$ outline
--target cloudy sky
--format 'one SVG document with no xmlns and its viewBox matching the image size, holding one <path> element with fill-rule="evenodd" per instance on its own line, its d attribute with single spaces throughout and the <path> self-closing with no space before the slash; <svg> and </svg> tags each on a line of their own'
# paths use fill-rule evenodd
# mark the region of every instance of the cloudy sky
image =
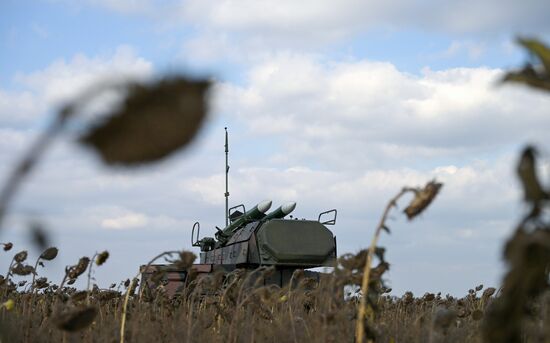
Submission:
<svg viewBox="0 0 550 343">
<path fill-rule="evenodd" d="M 395 293 L 439 291 L 461 295 L 477 284 L 498 285 L 504 268 L 501 259 L 502 245 L 524 210 L 514 170 L 518 153 L 527 142 L 539 145 L 542 157 L 549 160 L 550 96 L 515 85 L 497 85 L 505 70 L 520 66 L 528 57 L 513 43 L 516 35 L 534 36 L 550 42 L 549 2 L 542 0 L 390 1 L 190 0 L 59 0 L 27 1 L 5 0 L 0 3 L 0 174 L 1 180 L 61 105 L 99 80 L 125 78 L 145 79 L 168 73 L 181 73 L 216 80 L 210 96 L 212 110 L 207 122 L 191 146 L 155 166 L 129 170 L 104 167 L 96 155 L 74 143 L 76 130 L 70 130 L 60 137 L 18 195 L 0 235 L 0 242 L 13 241 L 16 250 L 29 249 L 33 258 L 38 255 L 28 237 L 28 225 L 38 221 L 47 227 L 51 242 L 60 248 L 59 258 L 49 263 L 43 273 L 59 283 L 65 266 L 106 249 L 112 254 L 107 264 L 96 271 L 96 280 L 104 287 L 136 274 L 138 266 L 164 250 L 190 249 L 191 225 L 199 219 L 203 235 L 213 235 L 215 225 L 224 224 L 224 125 L 230 130 L 230 204 L 251 206 L 267 198 L 278 204 L 297 201 L 296 217 L 314 218 L 323 210 L 338 208 L 338 224 L 333 227 L 340 255 L 367 247 L 377 222 L 388 200 L 404 186 L 419 186 L 434 178 L 446 184 L 429 210 L 409 224 L 400 211 L 395 211 L 389 224 L 393 234 L 381 237 L 392 267 L 387 279 Z M 2 253 L 0 269 L 6 269 L 12 253 Z"/>
</svg>

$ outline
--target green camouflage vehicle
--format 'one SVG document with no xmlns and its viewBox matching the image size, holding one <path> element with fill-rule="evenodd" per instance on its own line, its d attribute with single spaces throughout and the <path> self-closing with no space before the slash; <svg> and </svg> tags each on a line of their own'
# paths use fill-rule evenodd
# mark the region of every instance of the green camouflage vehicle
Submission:
<svg viewBox="0 0 550 343">
<path fill-rule="evenodd" d="M 262 266 L 271 266 L 275 269 L 263 283 L 274 284 L 281 286 L 287 284 L 295 270 L 327 266 L 332 266 L 337 256 L 336 245 L 336 238 L 326 225 L 335 225 L 337 212 L 335 209 L 321 213 L 317 220 L 289 219 L 283 218 L 294 210 L 296 203 L 292 202 L 281 206 L 272 212 L 267 213 L 271 205 L 271 201 L 263 201 L 248 211 L 241 205 L 230 209 L 230 223 L 223 230 L 219 229 L 215 236 L 198 239 L 200 228 L 198 221 L 192 228 L 192 245 L 200 248 L 200 263 L 194 264 L 191 268 L 201 276 L 219 270 L 230 272 L 239 268 L 252 270 Z M 162 283 L 168 295 L 173 295 L 185 287 L 188 271 L 177 269 L 171 265 L 141 266 L 142 284 L 152 287 L 157 287 L 149 278 L 161 269 L 163 273 Z M 319 279 L 319 273 L 305 270 L 305 276 Z M 332 218 L 322 222 L 321 218 Z"/>
<path fill-rule="evenodd" d="M 335 225 L 337 213 L 336 208 L 320 213 L 316 221 L 294 218 L 284 219 L 296 208 L 296 203 L 292 202 L 283 205 L 273 211 L 268 212 L 273 202 L 266 199 L 247 211 L 243 204 L 228 209 L 228 142 L 226 129 L 225 151 L 226 155 L 226 168 L 225 217 L 226 225 L 224 229 L 217 228 L 216 236 L 199 239 L 200 225 L 197 221 L 191 231 L 192 245 L 200 248 L 200 263 L 192 265 L 191 271 L 177 269 L 174 265 L 154 265 L 140 267 L 142 284 L 148 288 L 155 288 L 160 282 L 168 295 L 174 295 L 184 288 L 188 281 L 188 273 L 192 272 L 199 277 L 213 273 L 218 270 L 228 273 L 238 269 L 252 270 L 262 267 L 273 267 L 274 271 L 262 281 L 266 284 L 274 284 L 282 286 L 288 283 L 293 273 L 298 269 L 305 269 L 326 266 L 332 266 L 336 259 L 336 238 L 326 225 Z M 305 276 L 319 279 L 319 272 L 305 271 Z M 162 276 L 161 280 L 152 281 L 160 275 Z"/>
</svg>

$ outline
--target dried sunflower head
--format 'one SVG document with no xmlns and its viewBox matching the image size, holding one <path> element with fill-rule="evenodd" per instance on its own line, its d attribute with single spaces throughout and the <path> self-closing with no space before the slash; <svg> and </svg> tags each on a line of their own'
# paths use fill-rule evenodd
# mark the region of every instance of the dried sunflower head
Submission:
<svg viewBox="0 0 550 343">
<path fill-rule="evenodd" d="M 28 265 L 24 265 L 20 263 L 17 263 L 16 265 L 11 268 L 12 273 L 18 275 L 23 276 L 28 275 L 34 272 L 34 268 L 32 266 Z"/>
<path fill-rule="evenodd" d="M 18 253 L 14 256 L 14 260 L 19 263 L 21 263 L 25 261 L 28 255 L 26 250 L 25 252 L 25 250 Z"/>
<path fill-rule="evenodd" d="M 105 263 L 109 256 L 109 252 L 107 251 L 103 251 L 103 252 L 97 255 L 96 262 L 97 265 L 100 266 Z"/>
<path fill-rule="evenodd" d="M 48 286 L 47 279 L 46 277 L 41 277 L 37 279 L 36 279 L 34 283 L 33 287 L 37 289 L 41 289 L 46 287 Z"/>
<path fill-rule="evenodd" d="M 438 183 L 434 180 L 427 183 L 423 189 L 418 189 L 414 190 L 415 196 L 411 202 L 408 206 L 404 211 L 410 221 L 412 219 L 425 210 L 427 207 L 433 200 L 436 196 L 443 185 L 442 183 Z"/>
<path fill-rule="evenodd" d="M 49 260 L 47 261 L 52 260 L 56 258 L 58 253 L 58 249 L 55 247 L 51 247 L 47 249 L 40 255 L 40 259 Z"/>
<path fill-rule="evenodd" d="M 84 273 L 87 268 L 90 261 L 91 260 L 87 257 L 83 257 L 79 260 L 78 264 L 69 268 L 68 273 L 69 278 L 74 280 L 83 273 Z"/>
</svg>

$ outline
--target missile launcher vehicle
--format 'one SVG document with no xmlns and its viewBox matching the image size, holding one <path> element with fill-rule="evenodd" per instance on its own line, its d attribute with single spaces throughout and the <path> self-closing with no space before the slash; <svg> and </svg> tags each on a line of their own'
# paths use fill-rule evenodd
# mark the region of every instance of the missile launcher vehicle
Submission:
<svg viewBox="0 0 550 343">
<path fill-rule="evenodd" d="M 332 266 L 337 257 L 336 238 L 326 226 L 336 224 L 337 209 L 321 212 L 316 220 L 310 220 L 287 217 L 297 207 L 295 202 L 287 203 L 270 212 L 272 201 L 265 200 L 248 210 L 242 204 L 228 209 L 227 173 L 229 169 L 226 158 L 226 208 L 225 214 L 226 226 L 222 229 L 216 227 L 217 231 L 213 237 L 204 237 L 199 240 L 200 224 L 196 221 L 191 232 L 191 245 L 200 248 L 200 260 L 188 270 L 182 270 L 172 265 L 158 265 L 141 266 L 141 285 L 147 289 L 152 289 L 161 284 L 168 295 L 172 296 L 183 290 L 189 280 L 188 274 L 192 273 L 199 277 L 219 271 L 229 273 L 237 269 L 254 270 L 262 266 L 273 267 L 272 272 L 263 280 L 263 284 L 275 284 L 282 287 L 287 284 L 295 270 L 327 266 Z M 320 274 L 317 272 L 305 270 L 303 275 L 319 280 Z M 151 281 L 158 278 L 158 274 L 163 276 L 155 282 Z M 226 131 L 226 157 L 228 153 Z"/>
<path fill-rule="evenodd" d="M 327 266 L 331 266 L 337 257 L 336 238 L 327 226 L 335 223 L 337 213 L 335 209 L 321 213 L 317 220 L 289 219 L 283 218 L 294 210 L 296 203 L 288 203 L 267 214 L 272 201 L 262 201 L 247 212 L 242 204 L 238 206 L 244 211 L 235 210 L 230 217 L 231 223 L 222 230 L 218 229 L 214 237 L 205 237 L 199 240 L 200 226 L 198 222 L 192 228 L 192 245 L 200 248 L 200 262 L 190 267 L 200 276 L 219 270 L 227 273 L 240 268 L 250 270 L 263 266 L 271 266 L 275 269 L 263 283 L 283 286 L 288 283 L 295 270 Z M 174 295 L 185 287 L 189 270 L 179 270 L 171 265 L 152 265 L 141 267 L 142 285 L 146 284 L 150 289 L 158 284 L 151 282 L 151 276 L 160 271 L 164 273 L 161 282 L 169 295 Z M 319 272 L 306 271 L 304 276 L 319 279 Z M 328 217 L 332 219 L 322 221 Z"/>
</svg>

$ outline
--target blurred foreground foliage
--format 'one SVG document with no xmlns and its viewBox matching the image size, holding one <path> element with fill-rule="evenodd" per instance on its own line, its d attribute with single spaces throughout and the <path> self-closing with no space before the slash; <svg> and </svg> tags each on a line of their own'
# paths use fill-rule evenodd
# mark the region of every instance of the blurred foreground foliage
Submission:
<svg viewBox="0 0 550 343">
<path fill-rule="evenodd" d="M 525 202 L 528 209 L 526 215 L 520 220 L 514 233 L 507 241 L 504 248 L 504 257 L 509 267 L 503 282 L 501 295 L 490 308 L 484 322 L 484 336 L 486 342 L 498 342 L 515 343 L 525 342 L 525 336 L 529 326 L 537 316 L 536 308 L 548 306 L 549 301 L 547 294 L 550 288 L 550 219 L 548 215 L 550 211 L 550 190 L 545 187 L 538 177 L 537 149 L 533 146 L 526 146 L 522 152 L 516 170 L 524 195 Z M 547 92 L 550 91 L 550 49 L 543 43 L 535 39 L 525 39 L 521 38 L 517 41 L 529 52 L 534 63 L 527 63 L 523 69 L 507 73 L 503 80 L 507 82 L 518 82 Z M 541 342 L 550 342 L 550 319 L 546 319 L 538 322 L 543 327 L 538 330 Z"/>
</svg>

